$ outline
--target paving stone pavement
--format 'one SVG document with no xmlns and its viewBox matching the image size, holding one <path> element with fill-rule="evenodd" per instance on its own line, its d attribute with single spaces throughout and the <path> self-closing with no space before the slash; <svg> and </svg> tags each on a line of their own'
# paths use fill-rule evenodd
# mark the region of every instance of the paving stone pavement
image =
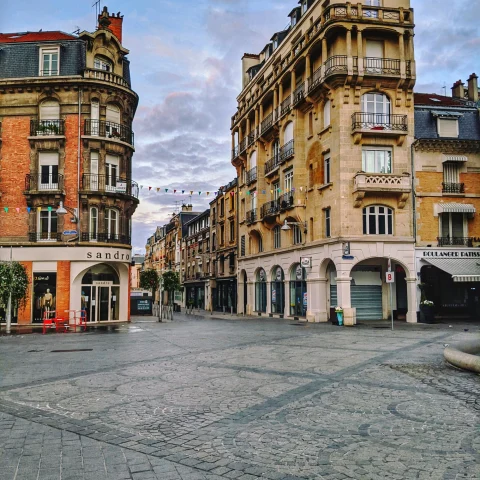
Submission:
<svg viewBox="0 0 480 480">
<path fill-rule="evenodd" d="M 214 318 L 177 314 L 173 323 L 159 323 L 150 318 L 135 318 L 132 324 L 117 329 L 73 334 L 0 336 L 0 480 L 115 480 L 324 479 L 480 479 L 480 377 L 445 365 L 442 355 L 444 344 L 479 335 L 479 324 L 421 325 L 396 324 L 393 332 L 380 323 L 341 328 L 326 324 L 302 326 L 288 320 Z"/>
</svg>

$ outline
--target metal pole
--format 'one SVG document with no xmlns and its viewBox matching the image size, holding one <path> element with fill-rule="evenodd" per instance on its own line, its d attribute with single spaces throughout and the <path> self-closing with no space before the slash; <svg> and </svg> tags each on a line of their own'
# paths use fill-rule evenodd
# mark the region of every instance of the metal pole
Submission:
<svg viewBox="0 0 480 480">
<path fill-rule="evenodd" d="M 391 327 L 392 331 L 394 330 L 393 315 L 393 285 L 394 284 L 390 283 L 390 294 L 391 312 Z"/>
<path fill-rule="evenodd" d="M 12 297 L 12 293 L 10 289 L 10 292 L 9 297 L 7 305 L 6 322 L 6 333 L 9 334 L 11 333 L 11 317 Z M 9 267 L 10 265 L 10 270 L 11 272 L 12 265 L 12 261 L 13 251 L 12 253 L 13 246 L 11 246 L 10 251 L 10 260 Z"/>
</svg>

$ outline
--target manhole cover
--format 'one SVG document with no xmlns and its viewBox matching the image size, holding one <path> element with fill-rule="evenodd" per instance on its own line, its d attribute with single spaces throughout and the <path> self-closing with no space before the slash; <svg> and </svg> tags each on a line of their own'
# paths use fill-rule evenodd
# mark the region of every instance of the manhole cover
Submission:
<svg viewBox="0 0 480 480">
<path fill-rule="evenodd" d="M 69 349 L 65 350 L 52 350 L 51 353 L 63 353 L 76 352 L 80 352 L 93 351 L 93 349 Z"/>
</svg>

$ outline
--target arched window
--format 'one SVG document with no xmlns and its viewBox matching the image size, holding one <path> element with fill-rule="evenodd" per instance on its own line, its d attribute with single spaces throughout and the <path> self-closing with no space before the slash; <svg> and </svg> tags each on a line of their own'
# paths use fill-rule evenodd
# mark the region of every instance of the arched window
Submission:
<svg viewBox="0 0 480 480">
<path fill-rule="evenodd" d="M 57 122 L 60 118 L 60 106 L 58 101 L 54 100 L 46 100 L 40 104 L 40 109 L 39 113 L 40 115 L 40 119 L 42 122 L 56 120 Z"/>
<path fill-rule="evenodd" d="M 362 99 L 362 113 L 365 113 L 379 115 L 390 115 L 390 109 L 391 105 L 388 96 L 382 93 L 374 92 L 363 94 Z"/>
<path fill-rule="evenodd" d="M 260 312 L 266 313 L 267 293 L 266 288 L 267 286 L 266 281 L 267 277 L 264 269 L 260 269 L 257 274 L 255 286 L 255 311 Z"/>
<path fill-rule="evenodd" d="M 285 299 L 285 295 L 284 274 L 283 269 L 279 266 L 273 268 L 272 274 L 271 291 L 271 309 L 272 313 L 284 314 Z"/>
<path fill-rule="evenodd" d="M 90 209 L 90 232 L 89 239 L 95 241 L 97 241 L 98 237 L 98 210 L 95 206 Z"/>
<path fill-rule="evenodd" d="M 105 233 L 108 240 L 118 240 L 118 211 L 114 209 L 105 209 Z"/>
<path fill-rule="evenodd" d="M 100 70 L 109 71 L 113 71 L 113 66 L 112 62 L 108 59 L 104 57 L 99 56 L 95 56 L 94 61 L 94 68 Z"/>
<path fill-rule="evenodd" d="M 293 122 L 289 122 L 286 126 L 284 132 L 284 145 L 285 145 L 294 139 L 294 135 Z"/>
<path fill-rule="evenodd" d="M 281 227 L 278 225 L 274 227 L 273 232 L 273 245 L 275 249 L 281 248 Z"/>
<path fill-rule="evenodd" d="M 87 136 L 89 134 L 93 136 L 99 136 L 100 110 L 100 105 L 98 99 L 92 99 L 90 109 L 91 110 L 90 115 L 90 132 L 86 132 Z M 88 120 L 87 125 L 88 127 Z"/>
<path fill-rule="evenodd" d="M 257 164 L 257 153 L 258 152 L 254 151 L 251 153 L 250 160 L 250 169 L 256 168 Z"/>
<path fill-rule="evenodd" d="M 308 303 L 307 293 L 306 274 L 305 268 L 302 268 L 301 264 L 297 264 L 292 267 L 290 278 L 290 315 L 295 316 L 300 316 L 305 317 L 306 315 Z"/>
<path fill-rule="evenodd" d="M 393 211 L 391 208 L 375 205 L 366 207 L 363 210 L 363 234 L 368 235 L 393 235 Z"/>
<path fill-rule="evenodd" d="M 323 111 L 324 127 L 325 128 L 330 125 L 331 121 L 331 101 L 329 100 L 327 100 L 324 105 Z"/>
<path fill-rule="evenodd" d="M 117 125 L 121 123 L 120 109 L 117 105 L 113 104 L 107 104 L 106 109 L 106 119 L 107 123 L 112 123 L 117 124 Z"/>
</svg>

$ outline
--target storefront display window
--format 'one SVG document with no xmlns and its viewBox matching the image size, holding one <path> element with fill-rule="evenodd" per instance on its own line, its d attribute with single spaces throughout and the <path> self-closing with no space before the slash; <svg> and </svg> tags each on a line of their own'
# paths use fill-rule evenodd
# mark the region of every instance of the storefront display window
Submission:
<svg viewBox="0 0 480 480">
<path fill-rule="evenodd" d="M 290 286 L 290 316 L 298 316 L 305 317 L 306 315 L 308 303 L 306 276 L 306 272 L 304 268 L 302 268 L 300 264 L 298 264 L 292 268 Z"/>
<path fill-rule="evenodd" d="M 255 311 L 264 313 L 266 312 L 267 298 L 267 292 L 266 273 L 264 269 L 260 269 L 257 274 L 256 282 L 255 287 Z"/>
<path fill-rule="evenodd" d="M 271 309 L 272 313 L 283 314 L 284 312 L 285 299 L 284 296 L 284 273 L 282 267 L 274 267 L 272 276 L 271 291 Z"/>
<path fill-rule="evenodd" d="M 33 304 L 33 323 L 41 323 L 44 315 L 46 314 L 52 316 L 51 312 L 55 312 L 56 306 L 56 290 L 57 274 L 54 272 L 35 272 L 33 275 L 34 281 Z"/>
</svg>

